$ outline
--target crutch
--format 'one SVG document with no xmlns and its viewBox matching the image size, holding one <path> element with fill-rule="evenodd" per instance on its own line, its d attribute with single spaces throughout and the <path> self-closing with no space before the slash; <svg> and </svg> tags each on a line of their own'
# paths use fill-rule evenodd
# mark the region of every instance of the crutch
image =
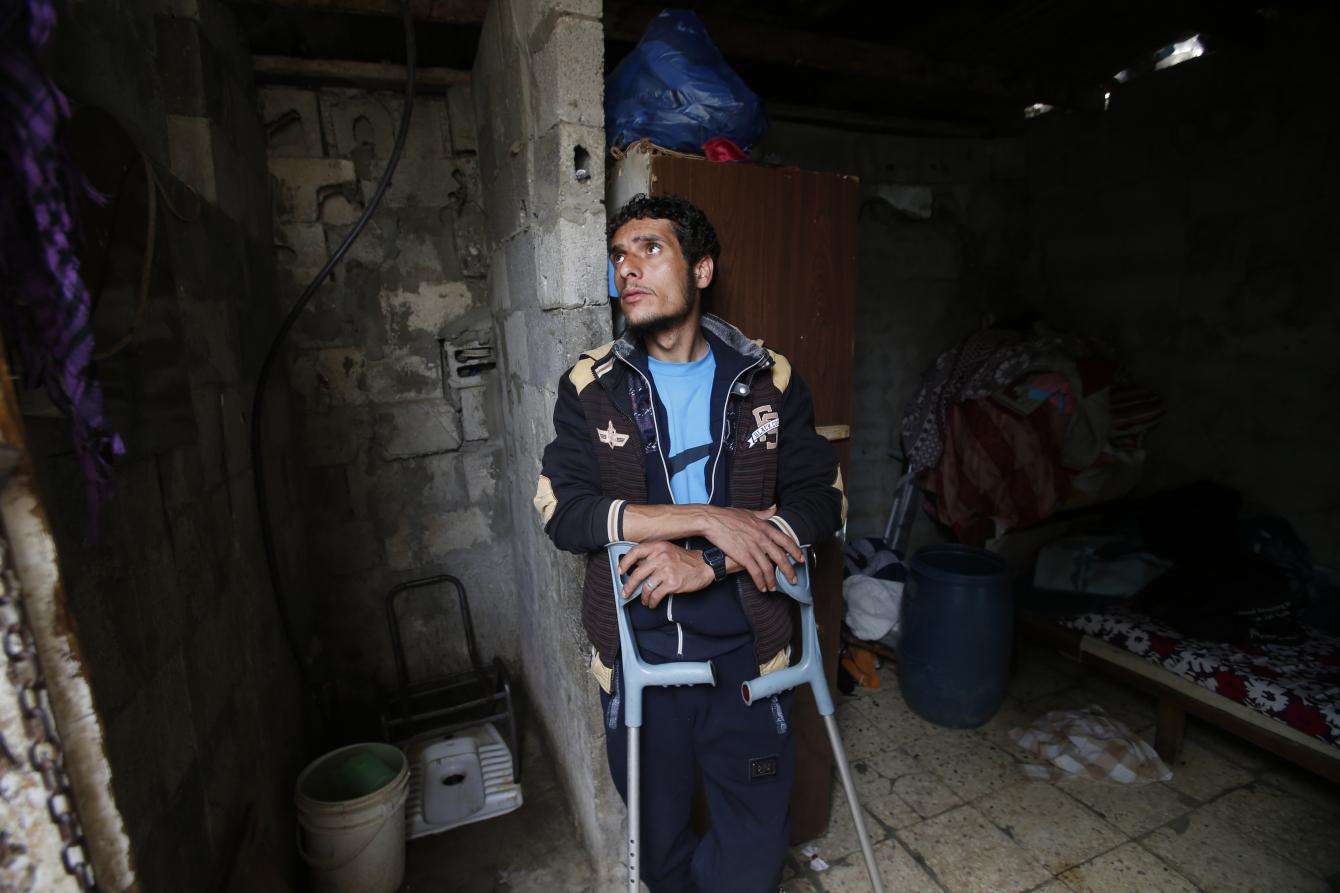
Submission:
<svg viewBox="0 0 1340 893">
<path fill-rule="evenodd" d="M 627 730 L 627 774 L 628 848 L 629 893 L 639 893 L 640 869 L 640 744 L 639 733 L 642 722 L 642 693 L 644 688 L 652 686 L 680 686 L 706 683 L 716 685 L 711 662 L 677 662 L 653 665 L 641 661 L 626 614 L 626 606 L 641 595 L 642 585 L 626 597 L 623 592 L 625 578 L 619 574 L 618 563 L 636 543 L 621 541 L 607 545 L 612 579 L 620 647 L 625 723 Z"/>
<path fill-rule="evenodd" d="M 798 602 L 801 617 L 803 654 L 800 663 L 741 684 L 741 694 L 746 704 L 807 683 L 811 688 L 818 712 L 822 716 L 855 826 L 874 893 L 883 893 L 883 888 L 854 786 L 844 748 L 834 716 L 834 705 L 825 676 L 820 650 L 811 589 L 808 562 L 793 564 L 797 582 L 791 585 L 780 570 L 775 574 L 779 590 Z"/>
</svg>

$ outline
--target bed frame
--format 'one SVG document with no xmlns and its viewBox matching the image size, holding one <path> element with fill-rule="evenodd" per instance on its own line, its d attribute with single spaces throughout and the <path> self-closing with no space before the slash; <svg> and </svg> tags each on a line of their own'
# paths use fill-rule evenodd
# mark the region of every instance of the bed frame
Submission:
<svg viewBox="0 0 1340 893">
<path fill-rule="evenodd" d="M 1340 783 L 1340 750 L 1213 692 L 1131 653 L 1082 632 L 1061 627 L 1044 617 L 1020 612 L 1016 620 L 1018 634 L 1054 648 L 1064 656 L 1120 682 L 1154 695 L 1157 699 L 1155 749 L 1166 762 L 1172 763 L 1181 751 L 1187 714 L 1195 716 L 1333 782 Z"/>
</svg>

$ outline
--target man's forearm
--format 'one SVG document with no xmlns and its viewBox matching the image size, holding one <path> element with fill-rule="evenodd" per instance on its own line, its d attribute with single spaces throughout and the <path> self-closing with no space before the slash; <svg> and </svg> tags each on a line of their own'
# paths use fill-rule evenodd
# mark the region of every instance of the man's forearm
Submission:
<svg viewBox="0 0 1340 893">
<path fill-rule="evenodd" d="M 701 504 L 685 505 L 657 505 L 629 504 L 624 509 L 621 528 L 623 539 L 634 542 L 644 542 L 656 540 L 679 540 L 697 536 L 707 536 L 713 507 Z"/>
<path fill-rule="evenodd" d="M 760 590 L 775 589 L 774 567 L 782 567 L 787 578 L 794 582 L 795 576 L 789 563 L 803 560 L 803 554 L 791 534 L 763 519 L 771 517 L 776 507 L 761 511 L 750 511 L 705 505 L 629 505 L 623 507 L 620 535 L 623 539 L 641 543 L 653 541 L 676 541 L 698 536 L 704 537 L 723 551 L 727 557 L 726 569 L 729 574 L 747 570 Z"/>
</svg>

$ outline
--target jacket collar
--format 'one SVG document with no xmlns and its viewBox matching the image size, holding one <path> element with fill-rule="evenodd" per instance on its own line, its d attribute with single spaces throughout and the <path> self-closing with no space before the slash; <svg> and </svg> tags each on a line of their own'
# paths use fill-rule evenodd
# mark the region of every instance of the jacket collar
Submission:
<svg viewBox="0 0 1340 893">
<path fill-rule="evenodd" d="M 761 340 L 757 342 L 751 340 L 736 327 L 711 314 L 703 314 L 699 324 L 708 338 L 736 352 L 745 360 L 744 366 L 757 363 L 763 368 L 768 368 L 773 362 L 769 353 L 762 345 Z M 636 361 L 639 367 L 644 366 L 645 350 L 640 340 L 634 337 L 626 330 L 613 344 L 613 352 L 623 359 L 632 362 Z"/>
</svg>

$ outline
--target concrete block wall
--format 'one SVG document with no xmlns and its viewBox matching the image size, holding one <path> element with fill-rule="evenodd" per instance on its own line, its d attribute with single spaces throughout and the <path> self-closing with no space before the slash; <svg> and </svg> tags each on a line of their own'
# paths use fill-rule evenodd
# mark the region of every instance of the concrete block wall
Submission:
<svg viewBox="0 0 1340 893">
<path fill-rule="evenodd" d="M 858 232 L 858 272 L 855 317 L 851 453 L 847 473 L 850 536 L 882 536 L 893 495 L 893 486 L 901 475 L 900 440 L 902 412 L 934 358 L 979 326 L 984 316 L 1008 314 L 1018 301 L 1019 258 L 1027 252 L 1027 188 L 1024 144 L 1016 139 L 942 138 L 878 135 L 786 122 L 774 122 L 758 150 L 766 160 L 798 165 L 805 169 L 859 175 L 862 195 Z M 917 536 L 933 534 L 929 525 L 920 525 Z"/>
<path fill-rule="evenodd" d="M 135 182 L 125 206 L 144 208 L 146 187 L 134 149 L 148 158 L 160 187 L 155 261 L 147 301 L 129 346 L 99 365 L 112 424 L 124 436 L 128 453 L 114 468 L 114 495 L 102 514 L 100 542 L 84 543 L 84 487 L 69 447 L 67 423 L 44 408 L 39 394 L 25 394 L 25 414 L 45 498 L 58 542 L 64 589 L 106 736 L 114 793 L 129 832 L 141 890 L 187 890 L 222 881 L 242 861 L 257 873 L 297 878 L 290 787 L 304 756 L 301 685 L 281 634 L 256 525 L 248 426 L 253 386 L 269 333 L 278 326 L 265 148 L 247 54 L 228 9 L 214 0 L 175 3 L 125 0 L 81 6 L 59 22 L 49 66 L 82 120 L 99 121 L 100 130 L 73 129 L 93 152 L 130 144 Z M 301 517 L 289 460 L 294 441 L 285 376 L 272 385 L 265 447 L 279 552 L 290 582 L 301 553 Z M 139 286 L 144 230 L 115 232 L 107 251 L 109 270 L 93 325 L 100 350 L 127 334 Z"/>
<path fill-rule="evenodd" d="M 1335 207 L 1340 199 L 1340 121 L 1316 110 L 1329 107 L 1334 29 L 1284 20 L 1260 55 L 1215 54 L 1134 80 L 1114 92 L 1109 111 L 1102 115 L 1046 116 L 1035 121 L 1027 138 L 1033 245 L 1025 270 L 1027 304 L 1056 323 L 1101 337 L 1115 348 L 1138 380 L 1161 392 L 1169 412 L 1149 439 L 1144 492 L 1208 477 L 1239 489 L 1254 509 L 1280 513 L 1291 520 L 1321 562 L 1340 563 L 1340 464 L 1334 460 L 1340 437 L 1340 406 L 1331 396 L 1340 384 L 1333 348 L 1340 335 L 1340 281 Z"/>
<path fill-rule="evenodd" d="M 556 758 L 583 843 L 595 862 L 599 884 L 618 885 L 623 808 L 611 783 L 605 762 L 597 686 L 587 673 L 589 647 L 579 621 L 583 560 L 557 551 L 547 539 L 532 505 L 543 448 L 553 436 L 552 413 L 560 377 L 581 352 L 611 339 L 611 317 L 605 292 L 603 125 L 600 4 L 591 0 L 498 0 L 490 5 L 472 75 L 481 183 L 487 219 L 489 304 L 500 346 L 504 422 L 507 432 L 505 493 L 513 514 L 512 561 L 520 601 L 516 615 L 527 693 Z M 577 176 L 577 161 L 583 157 L 587 176 Z"/>
<path fill-rule="evenodd" d="M 484 279 L 489 267 L 476 151 L 474 110 L 467 85 L 442 94 L 418 94 L 398 169 L 378 211 L 293 329 L 292 379 L 302 444 L 295 471 L 304 503 L 311 508 L 305 588 L 312 598 L 323 662 L 343 701 L 371 708 L 395 681 L 383 598 L 395 584 L 446 572 L 464 581 L 482 656 L 502 655 L 514 668 L 522 655 L 514 627 L 518 588 L 511 572 L 510 517 L 502 476 L 505 459 L 498 352 Z M 342 88 L 273 86 L 260 90 L 273 186 L 279 305 L 287 309 L 355 223 L 385 170 L 401 115 L 404 93 Z M 404 633 L 410 673 L 416 678 L 465 668 L 467 657 L 452 589 L 418 590 L 404 606 Z M 353 736 L 361 730 L 352 724 L 339 733 Z"/>
</svg>

